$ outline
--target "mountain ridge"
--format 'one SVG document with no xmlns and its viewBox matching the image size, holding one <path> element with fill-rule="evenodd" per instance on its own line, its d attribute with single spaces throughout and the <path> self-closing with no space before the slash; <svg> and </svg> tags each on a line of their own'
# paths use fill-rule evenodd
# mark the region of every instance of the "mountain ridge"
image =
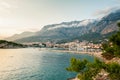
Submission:
<svg viewBox="0 0 120 80">
<path fill-rule="evenodd" d="M 105 35 L 118 30 L 117 23 L 120 19 L 120 9 L 119 9 L 115 11 L 110 13 L 99 20 L 93 19 L 89 19 L 80 21 L 76 21 L 64 22 L 57 24 L 53 24 L 44 26 L 41 30 L 34 33 L 34 35 L 31 35 L 27 34 L 30 36 L 19 38 L 20 39 L 16 39 L 13 41 L 20 42 L 48 42 L 46 41 L 58 42 L 62 40 L 68 40 L 73 39 L 77 37 L 79 37 L 86 34 L 93 33 L 97 33 L 104 36 Z"/>
</svg>

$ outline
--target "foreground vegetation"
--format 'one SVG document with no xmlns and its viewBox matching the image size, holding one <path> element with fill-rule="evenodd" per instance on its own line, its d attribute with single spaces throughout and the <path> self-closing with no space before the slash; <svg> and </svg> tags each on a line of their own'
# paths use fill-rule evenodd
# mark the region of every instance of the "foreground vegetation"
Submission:
<svg viewBox="0 0 120 80">
<path fill-rule="evenodd" d="M 120 23 L 118 23 L 119 29 L 119 31 L 117 33 L 110 37 L 109 41 L 103 44 L 103 57 L 105 57 L 107 59 L 112 59 L 114 57 L 120 57 Z"/>
<path fill-rule="evenodd" d="M 83 60 L 72 58 L 71 61 L 70 66 L 67 68 L 65 69 L 68 71 L 76 72 L 78 73 L 77 77 L 81 80 L 120 80 L 120 64 L 118 63 L 113 62 L 109 63 L 105 63 L 105 62 L 98 60 L 100 59 L 95 59 L 94 62 L 90 62 L 87 60 Z M 103 44 L 103 54 L 102 54 L 104 58 L 109 59 L 109 60 L 113 58 L 114 57 L 120 57 L 120 23 L 118 23 L 119 29 L 119 31 L 117 33 L 110 37 L 109 41 Z M 99 76 L 98 76 L 101 72 L 103 74 Z"/>
<path fill-rule="evenodd" d="M 96 77 L 98 73 L 102 72 L 100 71 L 103 70 L 109 75 L 106 77 L 104 77 L 109 79 L 107 80 L 120 80 L 120 65 L 116 63 L 110 63 L 106 64 L 106 63 L 99 60 L 100 59 L 95 59 L 94 62 L 90 62 L 87 60 L 83 60 L 72 58 L 71 61 L 71 63 L 69 67 L 65 69 L 68 71 L 77 72 L 78 73 L 77 77 L 81 80 L 92 80 L 95 79 L 96 80 L 100 77 Z M 106 80 L 104 78 L 102 80 Z M 102 79 L 102 76 L 101 77 Z"/>
</svg>

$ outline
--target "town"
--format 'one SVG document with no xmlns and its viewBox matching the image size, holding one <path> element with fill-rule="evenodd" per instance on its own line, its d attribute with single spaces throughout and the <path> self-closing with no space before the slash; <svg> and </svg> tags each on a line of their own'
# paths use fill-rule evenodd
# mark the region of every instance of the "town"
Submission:
<svg viewBox="0 0 120 80">
<path fill-rule="evenodd" d="M 71 51 L 75 51 L 88 52 L 101 52 L 102 46 L 102 44 L 100 43 L 95 44 L 95 43 L 87 41 L 82 41 L 76 40 L 71 42 L 59 44 L 50 42 L 40 43 L 42 42 L 36 42 L 28 43 L 24 43 L 24 44 L 29 46 L 27 47 L 33 47 L 46 48 L 55 48 L 59 49 L 57 48 Z"/>
</svg>

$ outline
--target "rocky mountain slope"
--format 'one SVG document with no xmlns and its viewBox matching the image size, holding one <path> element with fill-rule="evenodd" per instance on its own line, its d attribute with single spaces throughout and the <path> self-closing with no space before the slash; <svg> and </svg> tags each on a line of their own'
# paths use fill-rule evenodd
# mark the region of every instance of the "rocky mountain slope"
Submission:
<svg viewBox="0 0 120 80">
<path fill-rule="evenodd" d="M 98 23 L 98 24 L 93 28 L 95 33 L 96 32 L 103 34 L 106 34 L 110 32 L 112 32 L 118 30 L 117 23 L 120 19 L 120 8 L 119 10 L 112 12 L 101 19 Z"/>
<path fill-rule="evenodd" d="M 36 42 L 40 41 L 44 42 L 49 41 L 57 42 L 63 40 L 71 39 L 76 37 L 79 36 L 83 35 L 84 34 L 89 33 L 89 32 L 92 28 L 92 27 L 96 25 L 97 21 L 89 19 L 90 20 L 76 21 L 69 22 L 65 22 L 58 24 L 54 24 L 45 26 L 39 31 L 35 33 L 37 35 L 30 37 L 24 38 L 16 40 L 16 41 L 21 42 L 31 42 L 38 41 Z"/>
</svg>

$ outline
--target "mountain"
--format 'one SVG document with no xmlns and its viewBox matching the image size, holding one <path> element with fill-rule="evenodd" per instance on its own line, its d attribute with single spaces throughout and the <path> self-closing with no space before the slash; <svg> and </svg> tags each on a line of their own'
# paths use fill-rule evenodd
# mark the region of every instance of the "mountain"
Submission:
<svg viewBox="0 0 120 80">
<path fill-rule="evenodd" d="M 117 10 L 113 12 L 112 12 L 106 16 L 101 19 L 97 25 L 93 28 L 93 32 L 97 32 L 103 34 L 107 34 L 107 33 L 115 31 L 119 29 L 117 26 L 117 22 L 120 21 L 120 9 Z"/>
<path fill-rule="evenodd" d="M 55 40 L 53 41 L 58 41 L 66 39 L 70 39 L 75 37 L 78 36 L 88 33 L 90 32 L 88 31 L 90 31 L 92 27 L 96 25 L 97 21 L 90 19 L 86 20 L 80 21 L 64 22 L 59 24 L 48 25 L 44 27 L 41 31 L 37 33 L 39 35 L 36 35 L 42 37 L 46 39 L 48 38 L 51 39 L 51 38 Z"/>
<path fill-rule="evenodd" d="M 92 19 L 90 19 L 79 21 L 64 22 L 57 24 L 47 25 L 43 27 L 40 31 L 33 33 L 35 35 L 30 35 L 29 37 L 27 33 L 27 37 L 25 36 L 23 36 L 19 37 L 21 35 L 23 34 L 21 34 L 17 35 L 19 38 L 20 39 L 13 39 L 17 42 L 43 42 L 50 41 L 55 42 L 68 41 L 76 39 L 82 40 L 83 39 L 85 40 L 89 38 L 89 40 L 93 38 L 94 36 L 94 40 L 96 38 L 100 39 L 105 38 L 110 34 L 116 32 L 118 29 L 117 24 L 116 26 L 117 23 L 120 19 L 120 9 L 115 11 L 114 11 L 100 19 L 96 20 Z M 13 38 L 13 37 L 14 36 L 10 37 Z M 84 37 L 85 36 L 87 37 Z"/>
<path fill-rule="evenodd" d="M 44 42 L 48 41 L 57 42 L 63 40 L 74 38 L 74 37 L 79 36 L 84 34 L 89 33 L 89 32 L 93 26 L 95 26 L 97 22 L 96 20 L 88 19 L 89 20 L 77 21 L 65 22 L 58 24 L 54 24 L 45 26 L 39 31 L 35 33 L 37 35 L 29 37 L 20 39 L 15 41 L 20 42 L 34 42 L 38 41 L 36 42 L 40 41 Z"/>
<path fill-rule="evenodd" d="M 12 41 L 19 39 L 21 39 L 27 37 L 34 36 L 36 34 L 33 32 L 24 32 L 20 34 L 16 34 L 12 36 L 5 39 L 5 40 Z"/>
</svg>

